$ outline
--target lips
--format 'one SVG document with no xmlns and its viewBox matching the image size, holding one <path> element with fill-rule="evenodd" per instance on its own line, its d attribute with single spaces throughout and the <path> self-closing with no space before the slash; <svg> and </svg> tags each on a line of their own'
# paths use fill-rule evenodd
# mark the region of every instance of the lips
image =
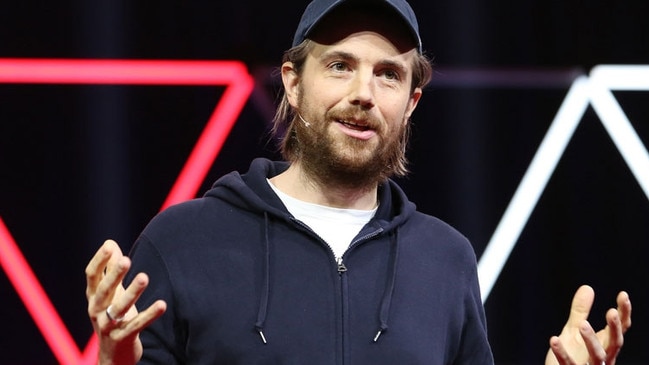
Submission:
<svg viewBox="0 0 649 365">
<path fill-rule="evenodd" d="M 366 131 L 371 129 L 368 125 L 355 122 L 342 120 L 338 120 L 338 122 L 348 128 L 359 131 Z"/>
<path fill-rule="evenodd" d="M 355 139 L 362 140 L 369 140 L 373 138 L 377 134 L 374 128 L 372 128 L 370 124 L 365 121 L 360 120 L 348 119 L 337 119 L 336 121 L 339 126 L 340 130 L 346 135 Z"/>
</svg>

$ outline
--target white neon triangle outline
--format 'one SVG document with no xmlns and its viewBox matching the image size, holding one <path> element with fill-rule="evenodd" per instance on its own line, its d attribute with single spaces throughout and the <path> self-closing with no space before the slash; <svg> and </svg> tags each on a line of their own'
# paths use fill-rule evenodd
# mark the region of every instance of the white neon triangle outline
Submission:
<svg viewBox="0 0 649 365">
<path fill-rule="evenodd" d="M 589 104 L 592 106 L 606 130 L 647 197 L 649 200 L 649 153 L 617 101 L 610 90 L 624 90 L 649 91 L 649 66 L 645 65 L 600 65 L 591 70 L 590 76 L 580 76 L 573 83 L 501 219 L 478 264 L 478 274 L 481 288 L 482 302 L 486 301 L 531 214 L 582 118 Z"/>
</svg>

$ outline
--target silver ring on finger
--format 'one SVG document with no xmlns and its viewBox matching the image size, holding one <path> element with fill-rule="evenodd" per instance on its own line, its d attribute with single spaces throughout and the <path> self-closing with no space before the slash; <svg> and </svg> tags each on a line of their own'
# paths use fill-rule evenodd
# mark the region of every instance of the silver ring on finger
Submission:
<svg viewBox="0 0 649 365">
<path fill-rule="evenodd" d="M 124 316 L 116 317 L 116 316 L 112 314 L 112 304 L 107 307 L 105 312 L 107 317 L 113 325 L 123 321 L 124 320 Z"/>
</svg>

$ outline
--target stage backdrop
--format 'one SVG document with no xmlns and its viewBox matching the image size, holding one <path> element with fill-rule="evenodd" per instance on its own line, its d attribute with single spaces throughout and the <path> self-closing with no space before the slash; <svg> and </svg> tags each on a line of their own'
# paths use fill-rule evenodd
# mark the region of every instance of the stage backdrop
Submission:
<svg viewBox="0 0 649 365">
<path fill-rule="evenodd" d="M 419 17 L 424 47 L 435 63 L 435 76 L 413 117 L 413 135 L 409 152 L 412 174 L 399 181 L 420 210 L 445 220 L 470 238 L 479 260 L 490 336 L 497 364 L 536 365 L 544 359 L 549 337 L 562 329 L 574 290 L 585 282 L 597 290 L 591 323 L 601 328 L 605 310 L 613 305 L 617 290 L 629 290 L 634 306 L 634 318 L 619 364 L 649 364 L 648 267 L 645 262 L 649 254 L 649 77 L 647 71 L 649 60 L 649 3 L 644 0 L 617 1 L 494 2 L 412 0 L 412 5 Z M 41 2 L 28 0 L 7 2 L 0 13 L 0 292 L 1 304 L 0 365 L 89 364 L 92 330 L 86 315 L 84 266 L 105 238 L 116 239 L 126 252 L 149 219 L 165 205 L 200 137 L 211 123 L 235 122 L 231 130 L 208 129 L 206 153 L 214 153 L 219 136 L 227 136 L 215 160 L 191 166 L 206 167 L 205 174 L 192 178 L 198 196 L 217 178 L 232 170 L 244 171 L 253 157 L 279 158 L 268 132 L 279 87 L 276 70 L 306 2 L 208 1 L 162 1 L 152 3 L 115 0 Z M 209 61 L 198 78 L 182 72 L 199 66 L 184 61 Z M 151 61 L 183 61 L 161 64 L 168 69 L 151 73 Z M 180 192 L 176 200 L 194 194 L 189 182 L 189 190 Z M 597 65 L 644 65 L 633 69 Z M 118 63 L 114 60 L 137 60 L 133 63 Z"/>
</svg>

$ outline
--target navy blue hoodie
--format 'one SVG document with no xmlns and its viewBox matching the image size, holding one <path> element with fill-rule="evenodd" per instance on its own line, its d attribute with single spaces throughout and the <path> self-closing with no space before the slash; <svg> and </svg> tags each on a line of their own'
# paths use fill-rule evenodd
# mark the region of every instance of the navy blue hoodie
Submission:
<svg viewBox="0 0 649 365">
<path fill-rule="evenodd" d="M 339 263 L 326 243 L 308 227 L 291 216 L 265 180 L 288 168 L 286 163 L 256 159 L 246 174 L 231 173 L 219 179 L 204 197 L 170 207 L 155 217 L 139 237 L 131 253 L 133 267 L 130 276 L 137 272 L 147 272 L 151 284 L 137 304 L 142 309 L 159 298 L 168 303 L 167 312 L 140 335 L 145 349 L 142 364 L 286 364 L 303 365 L 419 364 L 434 365 L 463 364 L 493 365 L 479 291 L 475 255 L 468 241 L 454 229 L 436 218 L 420 213 L 394 182 L 388 181 L 379 187 L 380 206 L 374 218 L 363 228 Z"/>
</svg>

